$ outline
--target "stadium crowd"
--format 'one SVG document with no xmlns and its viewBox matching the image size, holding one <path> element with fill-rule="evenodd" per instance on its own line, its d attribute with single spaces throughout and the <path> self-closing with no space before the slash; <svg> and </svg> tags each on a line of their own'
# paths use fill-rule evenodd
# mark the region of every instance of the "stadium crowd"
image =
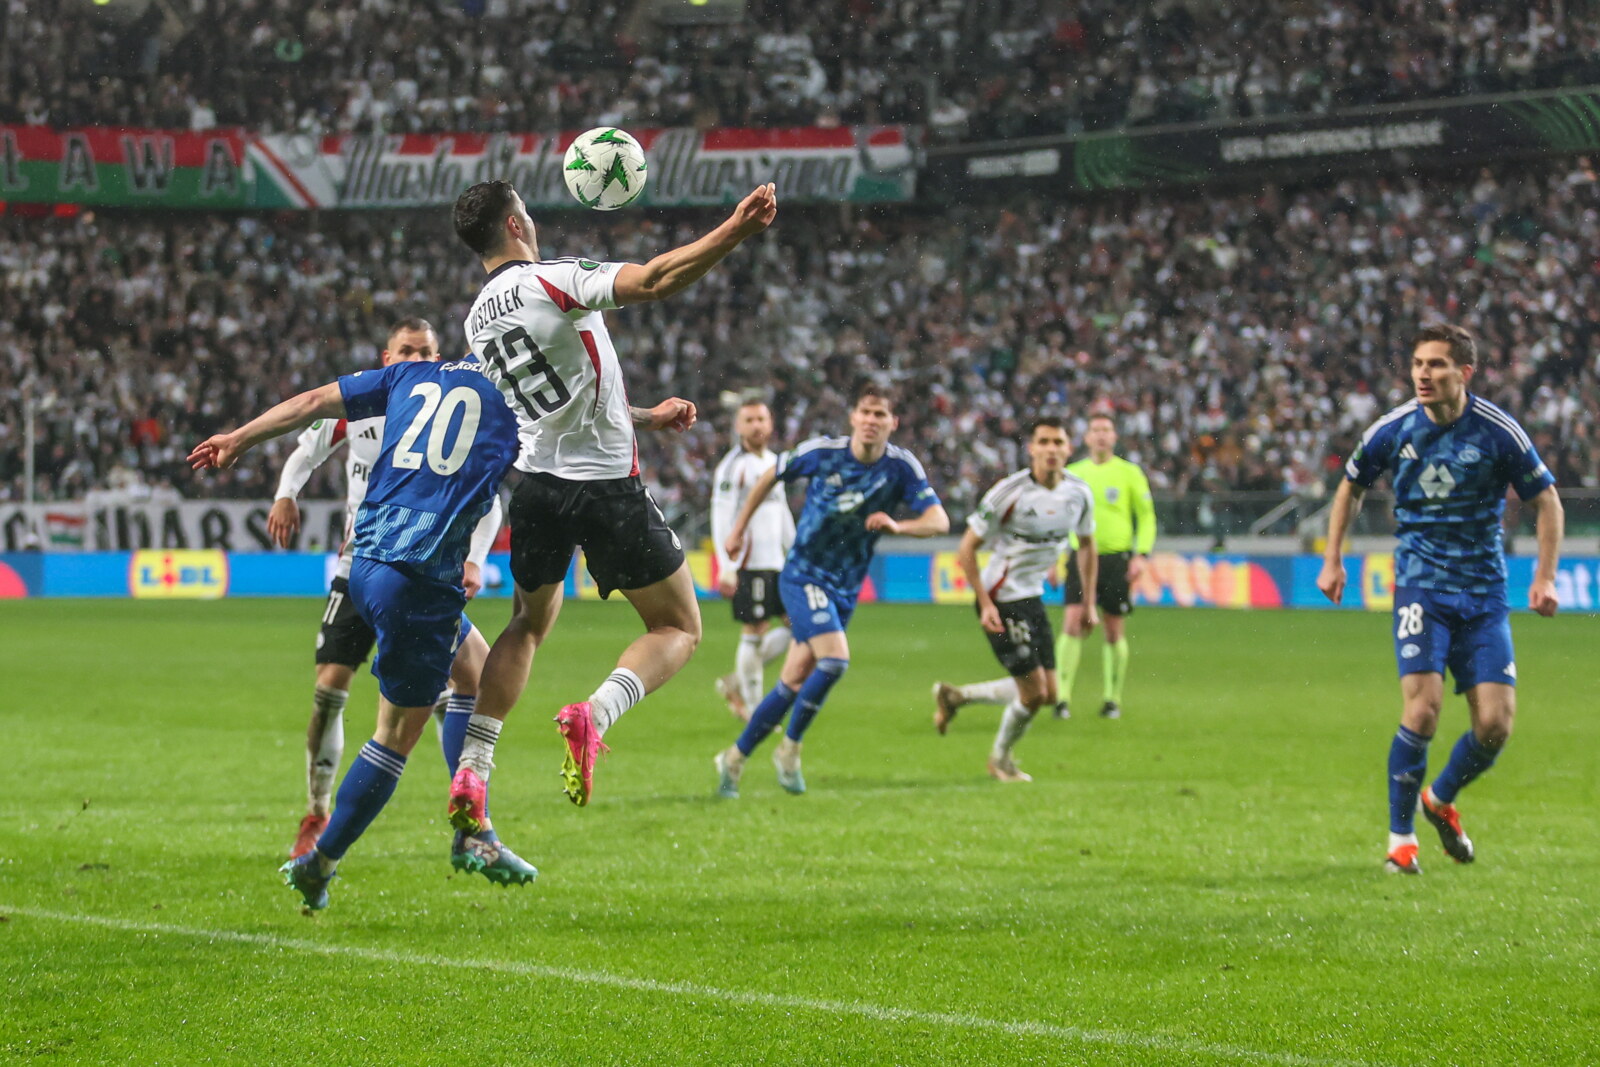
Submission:
<svg viewBox="0 0 1600 1067">
<path fill-rule="evenodd" d="M 723 401 L 745 389 L 772 397 L 781 443 L 846 427 L 846 397 L 862 374 L 891 378 L 904 393 L 899 441 L 919 453 L 958 519 L 992 480 L 1020 464 L 1016 438 L 1031 413 L 1116 410 L 1129 455 L 1147 465 L 1157 488 L 1323 493 L 1362 427 L 1409 392 L 1402 358 L 1418 322 L 1444 316 L 1478 332 L 1485 358 L 1475 386 L 1522 416 L 1563 485 L 1600 485 L 1600 442 L 1591 413 L 1600 405 L 1600 194 L 1587 169 L 1538 162 L 1444 179 L 1365 179 L 1246 195 L 1141 194 L 1072 203 L 1031 200 L 961 210 L 786 208 L 779 225 L 679 298 L 609 316 L 632 395 L 639 403 L 675 393 L 696 400 L 708 418 L 685 438 L 652 435 L 643 441 L 645 470 L 669 512 L 704 511 L 710 470 L 727 441 Z M 4 217 L 0 231 L 0 497 L 22 496 L 20 396 L 30 372 L 39 413 L 38 492 L 67 499 L 92 488 L 270 497 L 285 444 L 200 491 L 182 460 L 191 443 L 296 391 L 375 363 L 390 321 L 417 312 L 438 325 L 446 355 L 462 351 L 461 319 L 483 276 L 440 212 L 264 217 L 87 213 L 73 219 Z M 684 212 L 601 217 L 572 211 L 542 222 L 541 252 L 639 260 L 698 234 L 713 218 Z M 308 492 L 337 497 L 340 476 L 324 470 Z"/>
<path fill-rule="evenodd" d="M 625 0 L 200 0 L 147 6 L 132 20 L 87 3 L 9 1 L 9 18 L 0 29 L 0 121 L 65 126 L 88 124 L 199 128 L 240 124 L 262 132 L 542 130 L 596 125 L 758 126 L 906 122 L 927 125 L 936 139 L 985 140 L 1149 123 L 1270 115 L 1473 93 L 1600 82 L 1600 27 L 1595 0 L 1375 0 L 1192 2 L 1175 0 L 1131 6 L 1112 0 L 994 0 L 980 5 L 938 0 L 748 0 L 745 20 L 733 25 L 659 26 Z"/>
</svg>

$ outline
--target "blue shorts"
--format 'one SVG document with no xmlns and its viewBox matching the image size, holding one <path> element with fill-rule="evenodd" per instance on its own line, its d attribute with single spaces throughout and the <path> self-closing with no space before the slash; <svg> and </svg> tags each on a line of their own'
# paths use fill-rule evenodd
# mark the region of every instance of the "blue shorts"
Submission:
<svg viewBox="0 0 1600 1067">
<path fill-rule="evenodd" d="M 1515 685 L 1516 673 L 1507 601 L 1502 595 L 1458 593 L 1412 588 L 1395 588 L 1393 615 L 1396 659 L 1400 676 L 1419 673 L 1443 673 L 1447 667 L 1455 682 L 1455 692 L 1460 693 L 1486 682 Z"/>
<path fill-rule="evenodd" d="M 352 562 L 349 584 L 350 598 L 359 614 L 375 632 L 377 653 L 370 668 L 385 699 L 400 707 L 432 706 L 447 687 L 456 649 L 473 628 L 463 612 L 466 600 L 462 587 L 421 575 L 404 565 L 356 557 Z"/>
<path fill-rule="evenodd" d="M 855 597 L 844 597 L 835 589 L 785 569 L 778 577 L 779 594 L 788 616 L 791 632 L 795 641 L 804 643 L 821 634 L 845 631 L 856 606 Z"/>
</svg>

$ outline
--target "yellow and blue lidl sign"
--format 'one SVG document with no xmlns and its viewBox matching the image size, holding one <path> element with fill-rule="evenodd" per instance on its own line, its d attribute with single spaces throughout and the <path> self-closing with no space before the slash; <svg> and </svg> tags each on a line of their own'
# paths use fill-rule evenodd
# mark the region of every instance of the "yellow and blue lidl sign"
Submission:
<svg viewBox="0 0 1600 1067">
<path fill-rule="evenodd" d="M 140 550 L 132 554 L 129 570 L 129 593 L 136 598 L 191 599 L 220 599 L 227 594 L 229 575 L 227 556 L 221 549 L 196 550 Z"/>
</svg>

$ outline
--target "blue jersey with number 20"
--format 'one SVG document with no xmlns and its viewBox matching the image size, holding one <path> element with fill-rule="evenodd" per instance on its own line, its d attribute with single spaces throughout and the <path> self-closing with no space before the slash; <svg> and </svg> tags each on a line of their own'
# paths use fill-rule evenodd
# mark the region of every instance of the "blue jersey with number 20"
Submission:
<svg viewBox="0 0 1600 1067">
<path fill-rule="evenodd" d="M 386 416 L 381 451 L 370 477 L 367 493 L 356 517 L 353 556 L 407 565 L 422 574 L 459 585 L 474 527 L 491 506 L 494 493 L 518 454 L 515 416 L 475 362 L 404 362 L 340 377 L 339 384 L 349 420 Z"/>
</svg>

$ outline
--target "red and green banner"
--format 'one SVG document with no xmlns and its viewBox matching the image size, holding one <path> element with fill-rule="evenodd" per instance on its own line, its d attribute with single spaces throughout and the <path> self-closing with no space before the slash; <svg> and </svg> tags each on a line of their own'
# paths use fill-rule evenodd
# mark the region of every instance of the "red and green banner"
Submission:
<svg viewBox="0 0 1600 1067">
<path fill-rule="evenodd" d="M 563 153 L 576 134 L 254 135 L 237 129 L 201 133 L 111 128 L 67 130 L 0 125 L 0 200 L 184 208 L 346 209 L 445 206 L 475 182 L 501 177 L 512 182 L 533 209 L 578 208 L 562 180 Z M 732 204 L 760 183 L 774 181 L 783 202 L 905 202 L 915 195 L 914 132 L 907 127 L 634 130 L 649 157 L 650 179 L 640 203 L 660 207 Z"/>
</svg>

